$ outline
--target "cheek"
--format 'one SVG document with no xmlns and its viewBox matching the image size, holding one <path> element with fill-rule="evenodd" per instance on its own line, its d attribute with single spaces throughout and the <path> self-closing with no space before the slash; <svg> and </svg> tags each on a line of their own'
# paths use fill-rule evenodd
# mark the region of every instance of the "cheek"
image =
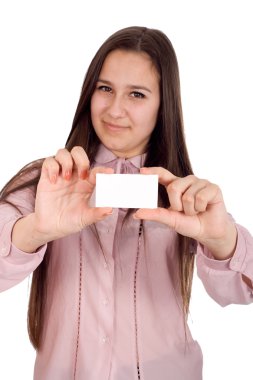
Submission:
<svg viewBox="0 0 253 380">
<path fill-rule="evenodd" d="M 149 109 L 151 108 L 144 110 L 138 115 L 138 123 L 144 133 L 151 133 L 155 127 L 158 113 L 157 110 L 158 109 Z"/>
<path fill-rule="evenodd" d="M 103 99 L 95 94 L 94 94 L 91 99 L 91 116 L 92 118 L 98 116 L 102 111 L 103 113 L 103 109 L 105 109 L 106 105 L 104 99 Z"/>
<path fill-rule="evenodd" d="M 151 125 L 152 123 L 152 132 L 153 130 L 154 129 L 157 122 L 158 115 L 159 109 L 159 104 L 157 104 L 157 106 L 156 104 L 152 110 L 151 108 L 150 115 L 150 120 L 152 120 Z"/>
<path fill-rule="evenodd" d="M 91 98 L 90 106 L 91 118 L 93 119 L 95 112 L 95 103 L 94 94 Z"/>
</svg>

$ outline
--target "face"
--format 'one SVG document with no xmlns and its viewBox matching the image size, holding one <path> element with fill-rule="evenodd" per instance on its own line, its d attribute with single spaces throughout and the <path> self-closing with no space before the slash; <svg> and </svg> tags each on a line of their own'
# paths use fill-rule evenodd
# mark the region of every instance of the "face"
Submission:
<svg viewBox="0 0 253 380">
<path fill-rule="evenodd" d="M 91 99 L 91 118 L 96 133 L 101 142 L 118 157 L 129 158 L 144 153 L 146 149 L 150 136 L 155 126 L 160 102 L 159 76 L 151 60 L 147 54 L 130 51 L 116 50 L 108 54 L 103 64 L 96 87 Z"/>
</svg>

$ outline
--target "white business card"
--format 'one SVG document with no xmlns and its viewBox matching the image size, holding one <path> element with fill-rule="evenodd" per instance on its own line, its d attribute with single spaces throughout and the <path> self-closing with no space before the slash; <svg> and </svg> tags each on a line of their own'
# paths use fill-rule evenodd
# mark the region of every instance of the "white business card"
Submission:
<svg viewBox="0 0 253 380">
<path fill-rule="evenodd" d="M 130 174 L 104 174 L 98 173 L 96 176 L 96 182 L 95 207 L 102 207 L 125 208 L 157 208 L 158 196 L 158 175 Z"/>
</svg>

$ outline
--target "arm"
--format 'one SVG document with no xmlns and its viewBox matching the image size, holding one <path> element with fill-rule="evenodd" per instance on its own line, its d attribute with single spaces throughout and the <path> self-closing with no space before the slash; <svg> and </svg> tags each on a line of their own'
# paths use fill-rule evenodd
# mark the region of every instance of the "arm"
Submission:
<svg viewBox="0 0 253 380">
<path fill-rule="evenodd" d="M 198 276 L 200 277 L 207 292 L 216 302 L 223 306 L 233 303 L 238 304 L 248 304 L 253 302 L 253 238 L 245 228 L 239 225 L 236 225 L 238 235 L 236 248 L 232 257 L 224 260 L 216 260 L 215 258 L 207 248 L 200 245 L 198 246 L 196 263 Z"/>
<path fill-rule="evenodd" d="M 0 206 L 0 291 L 6 290 L 22 281 L 36 269 L 43 259 L 46 250 L 46 246 L 41 247 L 38 251 L 33 254 L 29 254 L 16 247 L 12 242 L 12 234 L 14 225 L 22 218 L 30 214 L 34 206 L 34 194 L 31 189 L 25 189 L 9 196 L 9 201 L 18 206 L 20 210 L 20 212 L 8 203 L 1 203 Z"/>
<path fill-rule="evenodd" d="M 14 285 L 22 280 L 36 268 L 42 260 L 45 252 L 47 243 L 78 232 L 89 225 L 103 219 L 111 212 L 111 208 L 95 208 L 88 205 L 95 186 L 96 172 L 108 173 L 113 171 L 109 168 L 95 168 L 89 171 L 89 161 L 87 155 L 81 147 L 74 147 L 70 153 L 65 149 L 59 150 L 55 157 L 50 157 L 45 160 L 42 166 L 40 179 L 37 187 L 36 196 L 28 189 L 22 192 L 12 194 L 11 199 L 15 205 L 21 206 L 20 214 L 11 206 L 6 203 L 1 205 L 0 212 L 0 251 L 1 255 L 0 264 L 0 288 L 4 290 Z"/>
<path fill-rule="evenodd" d="M 229 214 L 227 213 L 220 188 L 216 185 L 191 175 L 183 178 L 177 177 L 163 168 L 142 168 L 143 174 L 158 174 L 160 183 L 166 187 L 170 203 L 169 209 L 162 208 L 152 209 L 141 209 L 137 211 L 134 217 L 162 222 L 180 234 L 195 239 L 198 243 L 198 272 L 209 294 L 220 304 L 234 303 L 247 303 L 252 302 L 252 264 L 253 248 L 252 237 L 243 229 L 236 225 Z"/>
</svg>

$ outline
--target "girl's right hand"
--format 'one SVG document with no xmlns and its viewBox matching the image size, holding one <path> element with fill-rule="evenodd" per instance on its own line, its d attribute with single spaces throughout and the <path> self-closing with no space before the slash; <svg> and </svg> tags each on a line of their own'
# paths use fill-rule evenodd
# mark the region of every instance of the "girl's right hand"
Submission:
<svg viewBox="0 0 253 380">
<path fill-rule="evenodd" d="M 105 218 L 112 212 L 112 208 L 97 208 L 89 206 L 89 201 L 95 186 L 96 180 L 96 173 L 112 173 L 114 169 L 106 168 L 99 168 L 89 169 L 89 160 L 83 148 L 79 146 L 75 146 L 70 152 L 66 149 L 60 149 L 57 153 L 55 157 L 46 158 L 42 166 L 41 176 L 38 184 L 35 205 L 35 213 L 32 215 L 33 233 L 39 245 L 78 232 L 87 226 Z"/>
</svg>

